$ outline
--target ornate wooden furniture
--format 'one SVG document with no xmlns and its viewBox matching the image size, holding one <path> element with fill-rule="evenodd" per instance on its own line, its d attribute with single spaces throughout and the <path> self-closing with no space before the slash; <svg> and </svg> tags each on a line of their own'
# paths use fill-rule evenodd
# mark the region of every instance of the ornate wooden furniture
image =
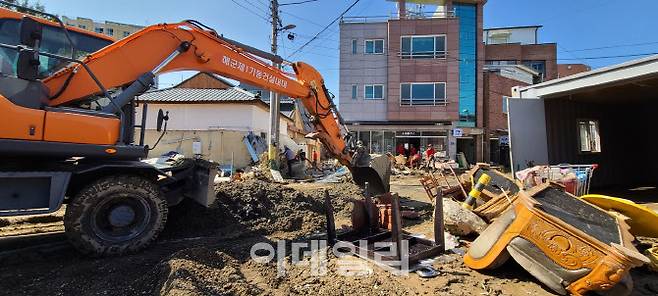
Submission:
<svg viewBox="0 0 658 296">
<path fill-rule="evenodd" d="M 637 251 L 631 243 L 633 238 L 628 231 L 629 227 L 620 217 L 614 216 L 603 210 L 562 190 L 558 184 L 544 184 L 535 187 L 528 191 L 519 191 L 517 203 L 496 219 L 473 243 L 464 258 L 465 264 L 474 269 L 492 269 L 504 263 L 510 256 L 537 279 L 556 292 L 563 294 L 583 295 L 588 291 L 599 291 L 615 289 L 615 295 L 630 294 L 628 269 L 647 263 L 648 259 Z"/>
</svg>

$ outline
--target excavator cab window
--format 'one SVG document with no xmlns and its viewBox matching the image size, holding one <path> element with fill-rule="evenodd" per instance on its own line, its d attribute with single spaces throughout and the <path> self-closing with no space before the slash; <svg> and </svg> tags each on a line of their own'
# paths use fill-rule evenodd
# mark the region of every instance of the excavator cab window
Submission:
<svg viewBox="0 0 658 296">
<path fill-rule="evenodd" d="M 75 57 L 62 29 L 58 27 L 44 25 L 40 47 L 40 51 L 65 57 L 78 59 L 96 51 L 112 43 L 111 41 L 72 31 L 68 31 L 75 46 L 76 50 Z M 11 45 L 20 45 L 20 20 L 12 19 L 0 19 L 0 43 Z M 0 48 L 0 75 L 5 76 L 16 77 L 17 73 L 18 58 L 18 54 L 15 50 L 7 48 Z M 44 78 L 56 72 L 68 64 L 67 62 L 56 58 L 41 56 L 39 58 L 40 64 L 38 74 L 39 78 Z"/>
</svg>

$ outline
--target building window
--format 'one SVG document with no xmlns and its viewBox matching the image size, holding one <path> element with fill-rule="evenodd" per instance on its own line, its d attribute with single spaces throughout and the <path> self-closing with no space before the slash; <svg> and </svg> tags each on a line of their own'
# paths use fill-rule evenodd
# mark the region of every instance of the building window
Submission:
<svg viewBox="0 0 658 296">
<path fill-rule="evenodd" d="M 357 41 L 356 39 L 352 39 L 351 41 L 352 49 L 352 54 L 357 54 Z"/>
<path fill-rule="evenodd" d="M 507 114 L 508 114 L 508 101 L 509 97 L 505 96 L 503 96 L 502 99 L 502 113 Z"/>
<path fill-rule="evenodd" d="M 124 31 L 123 33 L 123 37 L 126 37 L 130 35 L 130 32 Z"/>
<path fill-rule="evenodd" d="M 384 98 L 383 93 L 383 85 L 365 85 L 364 90 L 364 95 L 365 99 L 382 99 Z"/>
<path fill-rule="evenodd" d="M 86 26 L 84 25 L 78 25 L 78 27 L 82 29 L 86 29 Z"/>
<path fill-rule="evenodd" d="M 353 99 L 357 99 L 358 88 L 357 85 L 352 85 L 352 89 L 351 98 Z"/>
<path fill-rule="evenodd" d="M 543 82 L 546 75 L 546 62 L 544 61 L 523 61 L 523 65 L 524 65 L 540 73 L 541 82 L 542 80 Z"/>
<path fill-rule="evenodd" d="M 384 50 L 384 40 L 382 39 L 378 39 L 374 40 L 365 40 L 365 45 L 364 54 L 383 54 Z"/>
<path fill-rule="evenodd" d="M 489 60 L 485 61 L 485 64 L 490 65 L 514 65 L 518 64 L 517 61 L 513 60 Z"/>
<path fill-rule="evenodd" d="M 114 35 L 113 28 L 107 28 L 106 33 L 108 36 L 112 36 Z"/>
<path fill-rule="evenodd" d="M 405 36 L 401 37 L 401 58 L 406 59 L 425 59 L 446 58 L 446 35 L 434 35 L 432 36 Z"/>
<path fill-rule="evenodd" d="M 104 29 L 102 28 L 96 28 L 93 30 L 97 33 L 98 33 L 102 34 L 104 31 Z"/>
<path fill-rule="evenodd" d="M 599 132 L 599 125 L 598 121 L 594 120 L 579 120 L 578 125 L 580 141 L 580 152 L 595 153 L 601 152 L 601 146 Z"/>
<path fill-rule="evenodd" d="M 432 106 L 446 104 L 446 83 L 442 82 L 435 83 L 401 83 L 401 105 L 412 106 Z"/>
</svg>

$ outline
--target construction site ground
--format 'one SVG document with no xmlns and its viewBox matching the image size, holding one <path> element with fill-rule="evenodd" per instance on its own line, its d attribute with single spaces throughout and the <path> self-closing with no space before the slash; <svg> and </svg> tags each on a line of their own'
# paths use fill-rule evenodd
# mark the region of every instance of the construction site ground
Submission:
<svg viewBox="0 0 658 296">
<path fill-rule="evenodd" d="M 296 183 L 281 185 L 257 181 L 243 181 L 217 185 L 218 201 L 209 209 L 187 202 L 171 209 L 166 228 L 154 245 L 140 253 L 114 258 L 91 258 L 80 254 L 66 243 L 62 223 L 63 210 L 53 215 L 0 219 L 0 294 L 7 295 L 290 295 L 300 294 L 323 295 L 352 295 L 360 293 L 382 295 L 554 295 L 511 260 L 497 270 L 482 272 L 472 271 L 463 264 L 461 253 L 473 238 L 461 238 L 459 249 L 436 258 L 432 264 L 441 274 L 435 278 L 423 279 L 412 273 L 407 276 L 397 276 L 384 269 L 371 265 L 358 276 L 345 276 L 340 273 L 339 259 L 330 254 L 326 274 L 318 277 L 312 274 L 309 265 L 286 265 L 286 276 L 278 276 L 276 263 L 259 263 L 250 258 L 250 248 L 259 241 L 275 245 L 277 240 L 306 241 L 321 236 L 325 229 L 323 198 L 325 189 L 329 190 L 335 210 L 337 228 L 350 223 L 351 198 L 360 198 L 361 190 L 351 183 L 322 184 L 318 183 Z M 403 221 L 405 230 L 432 238 L 431 205 L 418 181 L 419 176 L 393 176 L 391 190 L 403 197 L 403 207 L 420 212 L 420 219 Z M 633 295 L 658 295 L 658 275 L 643 267 L 632 271 L 635 287 Z"/>
</svg>

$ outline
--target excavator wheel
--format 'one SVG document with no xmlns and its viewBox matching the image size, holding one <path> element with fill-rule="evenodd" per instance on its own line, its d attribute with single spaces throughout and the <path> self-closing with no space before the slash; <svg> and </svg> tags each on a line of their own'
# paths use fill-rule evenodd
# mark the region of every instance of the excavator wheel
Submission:
<svg viewBox="0 0 658 296">
<path fill-rule="evenodd" d="M 146 178 L 130 175 L 108 176 L 96 181 L 81 190 L 67 206 L 64 223 L 68 240 L 82 253 L 94 256 L 104 256 L 119 255 L 136 252 L 144 248 L 154 241 L 165 225 L 168 211 L 167 203 L 161 196 L 158 186 Z"/>
</svg>

